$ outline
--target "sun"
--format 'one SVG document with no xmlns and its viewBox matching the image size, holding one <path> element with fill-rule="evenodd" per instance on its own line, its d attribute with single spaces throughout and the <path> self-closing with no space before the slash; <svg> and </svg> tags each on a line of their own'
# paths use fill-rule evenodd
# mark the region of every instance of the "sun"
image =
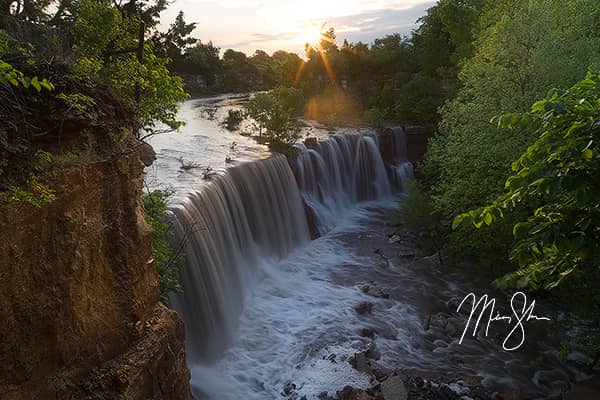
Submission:
<svg viewBox="0 0 600 400">
<path fill-rule="evenodd" d="M 298 39 L 304 44 L 308 43 L 313 46 L 317 44 L 321 39 L 321 30 L 317 27 L 310 27 L 302 28 L 298 30 L 297 35 Z"/>
</svg>

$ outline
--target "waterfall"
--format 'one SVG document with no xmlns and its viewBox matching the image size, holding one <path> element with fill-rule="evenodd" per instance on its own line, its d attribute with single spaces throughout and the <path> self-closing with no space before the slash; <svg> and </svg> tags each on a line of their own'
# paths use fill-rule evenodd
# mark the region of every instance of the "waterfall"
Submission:
<svg viewBox="0 0 600 400">
<path fill-rule="evenodd" d="M 349 207 L 352 203 L 383 198 L 391 194 L 393 181 L 387 174 L 385 165 L 380 153 L 376 135 L 345 134 L 334 135 L 327 140 L 304 145 L 299 145 L 300 152 L 292 165 L 304 200 L 317 217 L 317 223 L 321 233 L 332 228 L 341 211 Z"/>
<path fill-rule="evenodd" d="M 224 175 L 215 177 L 213 182 L 202 190 L 192 193 L 180 204 L 171 210 L 176 239 L 185 241 L 185 262 L 180 278 L 184 289 L 182 293 L 171 297 L 171 303 L 182 315 L 186 325 L 188 357 L 191 361 L 210 360 L 218 356 L 229 343 L 232 338 L 248 284 L 262 261 L 281 258 L 309 239 L 306 218 L 299 191 L 285 157 L 278 154 L 267 159 L 243 164 L 229 169 Z"/>
<path fill-rule="evenodd" d="M 391 195 L 395 188 L 394 183 L 398 178 L 387 171 L 379 149 L 378 138 L 375 134 L 341 134 L 331 136 L 328 140 L 298 145 L 298 155 L 290 164 L 283 155 L 275 155 L 267 159 L 244 163 L 226 170 L 225 174 L 217 176 L 204 189 L 191 193 L 170 211 L 175 234 L 175 242 L 184 242 L 185 264 L 179 273 L 184 293 L 171 295 L 171 304 L 184 318 L 186 329 L 188 359 L 193 363 L 214 361 L 232 341 L 245 296 L 262 264 L 279 259 L 310 240 L 305 206 L 309 207 L 316 217 L 316 225 L 321 233 L 331 229 L 343 211 L 356 202 L 379 199 Z M 395 156 L 406 163 L 406 150 L 400 146 L 394 149 Z"/>
<path fill-rule="evenodd" d="M 402 183 L 414 177 L 412 162 L 411 164 L 408 160 L 408 156 L 405 132 L 402 127 L 390 128 L 393 141 L 394 151 L 393 155 L 394 159 L 394 162 L 392 166 L 392 185 L 399 190 L 403 189 Z"/>
</svg>

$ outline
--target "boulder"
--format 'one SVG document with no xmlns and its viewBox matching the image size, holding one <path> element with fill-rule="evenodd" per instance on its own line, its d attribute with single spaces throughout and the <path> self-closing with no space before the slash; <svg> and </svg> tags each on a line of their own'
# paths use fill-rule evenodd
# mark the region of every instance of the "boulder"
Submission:
<svg viewBox="0 0 600 400">
<path fill-rule="evenodd" d="M 363 390 L 354 388 L 350 386 L 345 386 L 342 390 L 337 392 L 336 400 L 374 400 L 374 397 L 369 394 Z"/>
<path fill-rule="evenodd" d="M 355 312 L 360 315 L 365 315 L 363 314 L 371 313 L 374 305 L 370 302 L 361 302 L 354 307 Z"/>
<path fill-rule="evenodd" d="M 375 344 L 376 343 L 371 343 L 368 348 L 365 354 L 367 358 L 375 360 L 379 360 L 381 356 L 381 353 Z"/>
<path fill-rule="evenodd" d="M 310 236 L 311 240 L 315 240 L 321 236 L 318 226 L 317 217 L 314 211 L 310 205 L 303 200 L 303 203 L 305 211 Z"/>
<path fill-rule="evenodd" d="M 145 142 L 141 142 L 140 148 L 140 152 L 139 157 L 143 164 L 147 167 L 151 166 L 153 163 L 157 158 L 156 154 L 152 146 L 149 144 Z"/>
<path fill-rule="evenodd" d="M 406 400 L 408 396 L 407 390 L 401 377 L 399 376 L 391 376 L 381 384 L 381 391 L 383 395 L 385 400 Z"/>
<path fill-rule="evenodd" d="M 371 328 L 362 328 L 359 333 L 361 337 L 365 337 L 372 338 L 374 337 L 376 333 L 375 329 Z"/>
<path fill-rule="evenodd" d="M 350 359 L 350 363 L 354 369 L 358 370 L 357 371 L 369 374 L 371 373 L 371 368 L 369 364 L 368 358 L 365 352 L 358 352 Z"/>
</svg>

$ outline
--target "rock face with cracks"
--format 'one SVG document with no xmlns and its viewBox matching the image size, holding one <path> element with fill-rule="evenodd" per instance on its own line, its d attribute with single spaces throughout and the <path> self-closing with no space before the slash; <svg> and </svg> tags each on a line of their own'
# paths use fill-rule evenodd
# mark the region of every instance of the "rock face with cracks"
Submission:
<svg viewBox="0 0 600 400">
<path fill-rule="evenodd" d="M 145 222 L 140 199 L 143 165 L 140 159 L 141 146 L 133 141 L 105 159 L 63 168 L 47 181 L 56 192 L 56 200 L 39 208 L 25 204 L 4 206 L 0 215 L 0 359 L 0 398 L 8 400 L 45 399 L 191 399 L 188 370 L 186 365 L 183 323 L 175 312 L 161 305 L 157 274 L 151 260 L 151 230 Z"/>
</svg>

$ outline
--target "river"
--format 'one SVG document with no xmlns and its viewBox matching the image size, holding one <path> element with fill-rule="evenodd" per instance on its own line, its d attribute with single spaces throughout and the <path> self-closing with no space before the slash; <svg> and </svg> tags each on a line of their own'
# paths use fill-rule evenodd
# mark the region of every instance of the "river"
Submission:
<svg viewBox="0 0 600 400">
<path fill-rule="evenodd" d="M 346 385 L 365 388 L 370 386 L 369 375 L 356 371 L 347 361 L 354 353 L 375 344 L 381 353 L 381 365 L 447 381 L 472 379 L 493 390 L 518 392 L 532 398 L 565 392 L 576 381 L 590 378 L 578 366 L 575 353 L 570 361 L 558 355 L 558 342 L 540 320 L 531 324 L 531 331 L 523 348 L 512 352 L 501 350 L 501 333 L 486 337 L 481 333 L 458 344 L 467 316 L 455 311 L 462 298 L 471 291 L 506 297 L 490 288 L 489 281 L 440 265 L 437 256 L 419 248 L 410 232 L 389 226 L 390 214 L 402 200 L 401 185 L 411 174 L 401 130 L 394 131 L 394 163 L 384 162 L 379 154 L 377 134 L 369 129 L 342 129 L 333 135 L 315 125 L 303 128 L 303 135 L 321 139 L 318 145 L 300 146 L 299 156 L 291 163 L 237 132 L 229 132 L 220 125 L 228 110 L 239 107 L 240 98 L 220 97 L 187 101 L 181 108 L 179 117 L 187 122 L 180 132 L 155 136 L 150 140 L 159 158 L 146 176 L 151 187 L 169 187 L 176 192 L 170 209 L 177 239 L 185 239 L 186 262 L 181 274 L 184 293 L 171 296 L 171 305 L 180 312 L 186 324 L 186 344 L 194 394 L 203 400 L 280 399 L 285 386 L 293 382 L 295 389 L 286 397 L 314 399 L 324 390 L 332 394 Z M 306 215 L 307 209 L 314 217 L 321 237 L 311 241 Z M 369 312 L 356 312 L 360 305 L 369 304 Z M 364 330 L 375 332 L 374 337 L 365 337 Z"/>
</svg>

